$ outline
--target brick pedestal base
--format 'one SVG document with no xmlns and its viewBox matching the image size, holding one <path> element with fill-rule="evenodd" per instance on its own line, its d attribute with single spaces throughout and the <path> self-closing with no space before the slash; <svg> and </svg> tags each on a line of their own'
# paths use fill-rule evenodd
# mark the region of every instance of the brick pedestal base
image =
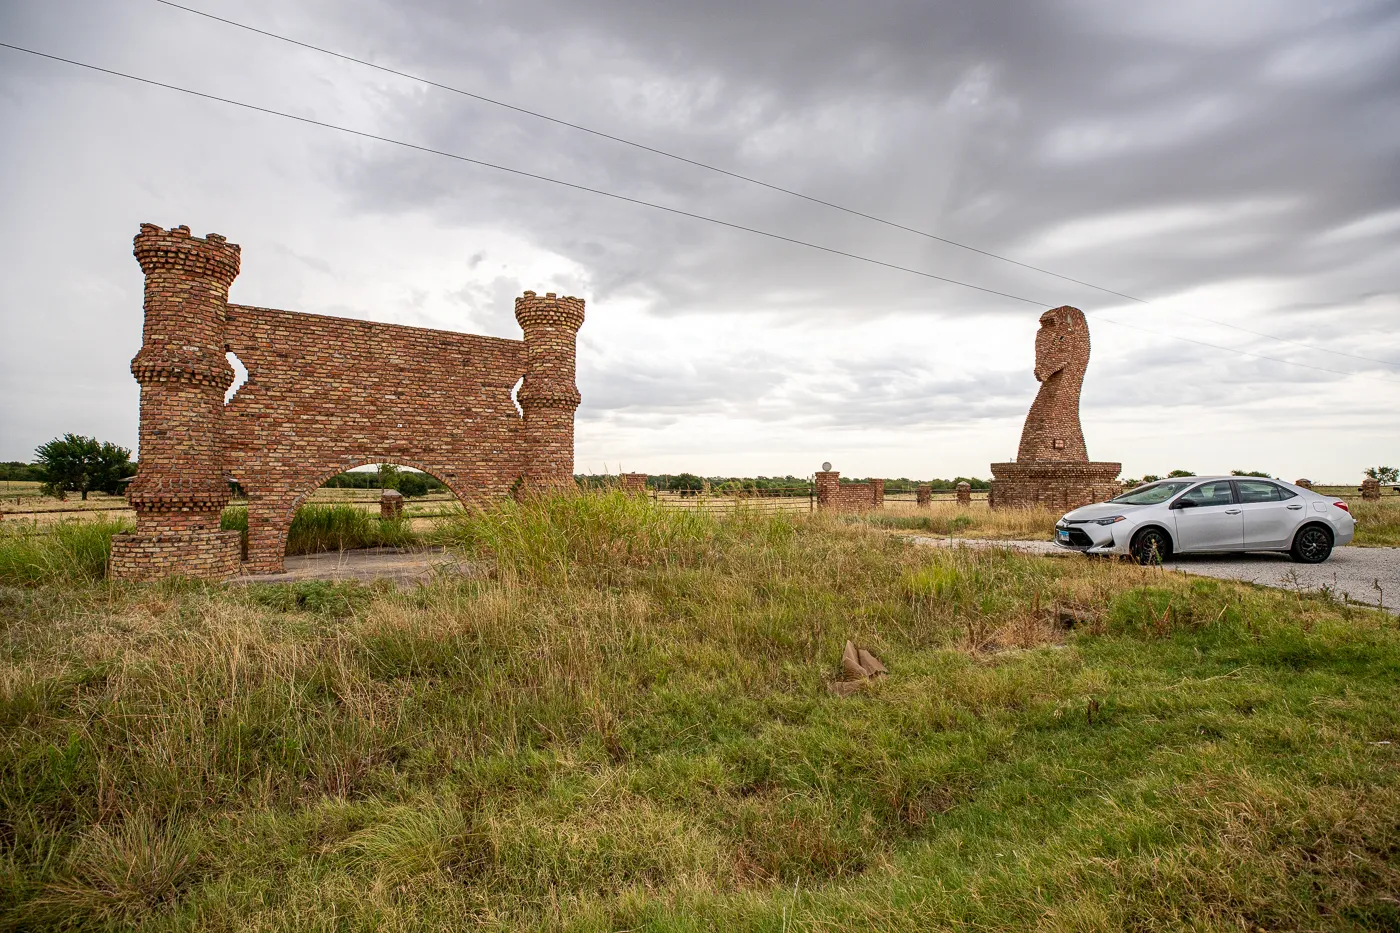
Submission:
<svg viewBox="0 0 1400 933">
<path fill-rule="evenodd" d="M 1037 507 L 1068 510 L 1109 499 L 1121 493 L 1123 488 L 1116 478 L 1121 471 L 1121 462 L 1029 461 L 990 464 L 994 476 L 988 501 L 993 509 Z"/>
<path fill-rule="evenodd" d="M 108 575 L 113 579 L 144 581 L 176 576 L 223 581 L 237 575 L 240 569 L 241 535 L 236 531 L 196 531 L 194 532 L 154 534 L 127 533 L 113 536 Z"/>
</svg>

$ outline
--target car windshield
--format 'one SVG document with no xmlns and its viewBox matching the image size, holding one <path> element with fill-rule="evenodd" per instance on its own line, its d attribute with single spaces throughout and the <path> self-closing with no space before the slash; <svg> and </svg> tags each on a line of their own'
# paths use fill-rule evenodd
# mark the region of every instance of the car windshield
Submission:
<svg viewBox="0 0 1400 933">
<path fill-rule="evenodd" d="M 1177 482 L 1160 482 L 1138 487 L 1111 500 L 1111 502 L 1134 505 L 1150 505 L 1163 503 L 1189 487 L 1192 483 L 1187 480 Z"/>
</svg>

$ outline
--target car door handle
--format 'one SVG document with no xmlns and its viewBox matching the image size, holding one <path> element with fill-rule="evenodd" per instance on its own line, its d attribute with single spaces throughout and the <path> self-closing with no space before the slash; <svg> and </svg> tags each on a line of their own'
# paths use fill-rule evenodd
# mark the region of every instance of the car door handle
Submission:
<svg viewBox="0 0 1400 933">
<path fill-rule="evenodd" d="M 1229 509 L 1225 510 L 1224 514 L 1232 515 L 1236 514 L 1240 514 L 1243 510 L 1237 508 L 1235 509 Z"/>
<path fill-rule="evenodd" d="M 1300 510 L 1304 507 L 1300 504 L 1287 505 L 1288 510 Z"/>
</svg>

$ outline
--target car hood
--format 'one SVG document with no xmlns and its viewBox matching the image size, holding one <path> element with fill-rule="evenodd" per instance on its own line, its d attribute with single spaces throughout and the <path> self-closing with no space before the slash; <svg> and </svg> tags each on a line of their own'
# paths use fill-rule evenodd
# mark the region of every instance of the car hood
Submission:
<svg viewBox="0 0 1400 933">
<path fill-rule="evenodd" d="M 1067 513 L 1064 518 L 1073 521 L 1084 521 L 1108 517 L 1121 514 L 1126 515 L 1149 506 L 1123 504 L 1109 502 L 1089 505 L 1074 510 Z"/>
</svg>

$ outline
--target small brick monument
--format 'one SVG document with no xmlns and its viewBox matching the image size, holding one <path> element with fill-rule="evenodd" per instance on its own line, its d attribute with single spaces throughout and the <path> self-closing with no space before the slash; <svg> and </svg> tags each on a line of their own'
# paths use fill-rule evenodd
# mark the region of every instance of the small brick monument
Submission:
<svg viewBox="0 0 1400 933">
<path fill-rule="evenodd" d="M 920 484 L 916 486 L 916 506 L 920 508 L 927 508 L 931 507 L 931 484 Z"/>
<path fill-rule="evenodd" d="M 1123 487 L 1117 481 L 1122 463 L 1092 462 L 1088 458 L 1079 417 L 1079 400 L 1091 349 L 1087 322 L 1081 310 L 1066 305 L 1043 313 L 1036 339 L 1035 377 L 1042 384 L 1025 422 L 1016 461 L 990 464 L 993 475 L 988 504 L 993 508 L 1039 507 L 1069 509 L 1117 496 Z"/>
<path fill-rule="evenodd" d="M 385 489 L 382 493 L 380 499 L 380 519 L 396 521 L 402 518 L 404 509 L 404 495 L 397 490 L 393 489 Z"/>
<path fill-rule="evenodd" d="M 956 500 L 958 505 L 964 507 L 970 507 L 971 503 L 971 488 L 970 483 L 965 481 L 955 484 Z"/>
<path fill-rule="evenodd" d="M 815 490 L 818 509 L 845 512 L 867 511 L 881 508 L 884 500 L 884 479 L 873 479 L 863 483 L 840 483 L 840 471 L 824 470 L 815 473 Z"/>
<path fill-rule="evenodd" d="M 1379 500 L 1381 496 L 1381 487 L 1378 479 L 1368 477 L 1363 479 L 1359 488 L 1362 500 Z"/>
<path fill-rule="evenodd" d="M 621 473 L 619 477 L 619 486 L 622 492 L 631 495 L 646 495 L 648 474 L 638 473 Z"/>
<path fill-rule="evenodd" d="M 1311 479 L 1302 478 L 1295 480 L 1294 485 L 1307 489 L 1312 489 L 1313 485 Z"/>
<path fill-rule="evenodd" d="M 331 476 L 368 463 L 392 463 L 432 473 L 464 503 L 530 489 L 567 487 L 573 484 L 576 335 L 584 319 L 584 300 L 526 291 L 514 304 L 524 340 L 512 340 L 229 304 L 227 291 L 240 270 L 240 248 L 216 234 L 195 238 L 184 225 L 166 230 L 146 223 L 135 238 L 135 254 L 146 276 L 143 344 L 130 369 L 141 386 L 139 473 L 128 489 L 138 529 L 113 538 L 110 572 L 114 578 L 151 579 L 175 575 L 223 580 L 240 572 L 240 534 L 219 529 L 232 478 L 248 493 L 248 554 L 242 570 L 262 573 L 282 571 L 290 520 L 303 500 Z M 226 404 L 224 395 L 235 379 L 226 353 L 233 352 L 248 370 L 248 380 Z"/>
</svg>

